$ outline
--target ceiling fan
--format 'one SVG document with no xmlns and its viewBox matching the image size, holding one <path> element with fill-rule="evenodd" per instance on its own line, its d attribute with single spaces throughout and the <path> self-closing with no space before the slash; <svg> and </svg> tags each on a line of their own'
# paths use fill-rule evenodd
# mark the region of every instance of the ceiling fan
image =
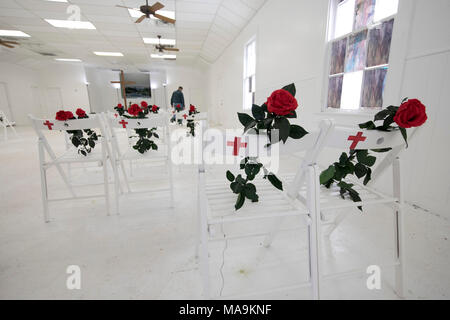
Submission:
<svg viewBox="0 0 450 320">
<path fill-rule="evenodd" d="M 148 5 L 148 0 L 146 0 L 146 5 L 142 5 L 139 9 L 137 8 L 132 8 L 124 6 L 118 5 L 115 6 L 118 7 L 130 9 L 138 11 L 139 11 L 144 14 L 134 22 L 136 23 L 140 23 L 146 18 L 150 18 L 150 14 L 157 18 L 167 23 L 170 23 L 175 24 L 176 20 L 170 18 L 157 13 L 155 12 L 165 7 L 164 6 L 164 5 L 158 2 L 157 2 L 151 6 Z"/>
<path fill-rule="evenodd" d="M 159 35 L 157 36 L 159 40 L 159 44 L 155 45 L 155 48 L 161 53 L 163 53 L 165 51 L 172 51 L 177 52 L 181 51 L 177 48 L 173 48 L 166 45 L 162 45 L 161 42 L 161 35 Z"/>
<path fill-rule="evenodd" d="M 9 41 L 0 39 L 0 45 L 10 48 L 15 48 L 14 45 L 19 45 L 19 43 L 15 41 Z"/>
</svg>

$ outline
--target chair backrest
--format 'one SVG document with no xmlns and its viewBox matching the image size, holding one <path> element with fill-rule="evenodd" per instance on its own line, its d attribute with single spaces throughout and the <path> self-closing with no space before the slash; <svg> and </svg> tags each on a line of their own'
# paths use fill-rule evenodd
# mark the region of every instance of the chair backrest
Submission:
<svg viewBox="0 0 450 320">
<path fill-rule="evenodd" d="M 100 122 L 100 118 L 96 115 L 91 115 L 90 118 L 82 119 L 76 119 L 64 121 L 53 120 L 47 119 L 40 119 L 33 116 L 29 114 L 29 117 L 32 123 L 33 127 L 38 135 L 41 136 L 43 131 L 66 131 L 75 130 L 94 129 L 98 129 L 102 130 L 102 126 Z"/>
<path fill-rule="evenodd" d="M 156 127 L 167 127 L 169 119 L 168 115 L 164 113 L 165 114 L 153 114 L 149 115 L 147 119 L 129 119 L 124 117 L 108 114 L 106 117 L 111 128 L 139 129 L 148 128 L 150 129 Z"/>
<path fill-rule="evenodd" d="M 405 146 L 405 143 L 400 131 L 395 131 L 387 132 L 375 130 L 365 130 L 354 127 L 343 127 L 335 126 L 327 142 L 327 147 L 344 150 L 365 150 L 376 149 L 395 148 L 401 146 Z"/>
</svg>

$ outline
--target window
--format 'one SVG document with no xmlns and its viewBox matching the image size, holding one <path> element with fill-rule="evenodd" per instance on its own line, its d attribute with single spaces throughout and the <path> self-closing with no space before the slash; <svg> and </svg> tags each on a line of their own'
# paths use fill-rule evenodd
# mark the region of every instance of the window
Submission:
<svg viewBox="0 0 450 320">
<path fill-rule="evenodd" d="M 243 87 L 244 85 L 243 92 L 243 104 L 244 110 L 250 110 L 255 102 L 255 83 L 256 61 L 256 40 L 252 40 L 245 46 L 244 61 L 244 76 Z"/>
<path fill-rule="evenodd" d="M 389 55 L 395 16 L 398 8 L 398 0 L 330 0 L 332 4 L 330 18 L 330 38 L 328 43 L 330 58 L 329 74 L 327 74 L 328 82 L 327 108 L 349 110 L 380 109 L 383 105 L 383 97 L 385 81 L 389 66 Z"/>
</svg>

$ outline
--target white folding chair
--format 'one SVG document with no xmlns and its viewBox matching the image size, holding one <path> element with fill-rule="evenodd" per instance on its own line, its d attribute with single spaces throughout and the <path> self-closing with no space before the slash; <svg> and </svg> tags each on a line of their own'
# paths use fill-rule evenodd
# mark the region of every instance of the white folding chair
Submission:
<svg viewBox="0 0 450 320">
<path fill-rule="evenodd" d="M 130 119 L 110 114 L 103 114 L 104 120 L 108 128 L 108 137 L 111 147 L 111 157 L 113 164 L 113 168 L 115 180 L 115 191 L 116 213 L 119 214 L 120 202 L 119 200 L 121 187 L 119 172 L 118 167 L 121 167 L 123 178 L 129 193 L 133 192 L 130 186 L 130 180 L 124 166 L 124 161 L 137 161 L 144 160 L 156 166 L 163 166 L 167 168 L 168 174 L 170 198 L 170 206 L 173 207 L 174 199 L 173 180 L 172 163 L 170 160 L 171 150 L 171 146 L 168 127 L 169 119 L 167 113 L 149 115 L 147 119 Z M 161 140 L 157 138 L 158 151 L 150 150 L 143 154 L 132 148 L 133 144 L 130 140 L 135 136 L 134 129 L 145 129 L 161 128 L 164 135 Z M 120 144 L 117 132 L 126 129 L 128 141 L 124 144 Z M 167 143 L 160 143 L 162 141 Z"/>
<path fill-rule="evenodd" d="M 315 216 L 317 203 L 314 192 L 319 186 L 319 180 L 315 173 L 317 171 L 316 162 L 317 157 L 321 150 L 333 125 L 331 121 L 326 120 L 321 123 L 319 131 L 308 134 L 301 140 L 289 139 L 286 144 L 281 143 L 277 144 L 280 154 L 289 155 L 302 151 L 306 152 L 305 158 L 299 163 L 298 172 L 292 183 L 282 192 L 272 187 L 269 182 L 263 182 L 268 186 L 258 189 L 259 203 L 249 203 L 236 212 L 234 208 L 236 196 L 230 192 L 229 182 L 225 179 L 215 183 L 207 179 L 206 167 L 204 162 L 198 167 L 198 222 L 199 228 L 197 246 L 197 257 L 199 253 L 204 298 L 210 299 L 209 244 L 212 239 L 210 232 L 213 227 L 227 223 L 233 223 L 237 224 L 250 221 L 261 221 L 265 219 L 278 221 L 283 217 L 298 217 L 303 218 L 307 224 L 308 232 L 309 273 L 307 282 L 300 284 L 295 288 L 311 286 L 314 299 L 319 297 L 318 267 L 317 262 L 318 256 L 316 235 L 317 229 Z M 218 145 L 223 147 L 212 151 L 217 154 L 222 152 L 222 156 L 232 153 L 239 161 L 243 158 L 264 156 L 268 139 L 266 135 L 245 135 L 240 137 L 228 136 L 224 133 L 217 130 L 209 130 L 205 135 L 203 148 L 205 157 L 211 141 L 221 141 Z M 306 183 L 309 191 L 306 200 L 306 205 L 302 205 L 296 198 L 300 189 Z M 266 234 L 265 246 L 269 247 L 274 237 L 275 231 L 271 230 Z M 261 234 L 248 234 L 232 238 L 261 236 Z M 291 289 L 296 286 L 291 286 L 285 290 Z M 272 151 L 277 147 L 271 147 Z"/>
<path fill-rule="evenodd" d="M 389 132 L 384 132 L 372 130 L 362 130 L 358 128 L 339 127 L 335 127 L 329 137 L 325 146 L 347 152 L 351 146 L 355 150 L 370 150 L 392 148 L 392 149 L 379 164 L 375 169 L 372 175 L 374 181 L 389 167 L 393 167 L 393 195 L 387 195 L 370 187 L 366 186 L 357 179 L 352 179 L 348 181 L 355 185 L 355 190 L 359 192 L 362 202 L 355 202 L 339 197 L 339 188 L 335 186 L 330 189 L 323 187 L 314 191 L 320 194 L 314 196 L 319 199 L 316 208 L 316 214 L 317 224 L 319 227 L 318 238 L 319 244 L 322 238 L 320 227 L 324 225 L 323 220 L 320 224 L 320 219 L 326 215 L 340 215 L 339 211 L 343 209 L 347 211 L 345 215 L 348 215 L 348 209 L 355 208 L 360 206 L 365 207 L 375 205 L 386 205 L 394 209 L 394 221 L 395 225 L 394 244 L 395 252 L 394 263 L 390 265 L 385 263 L 378 265 L 384 267 L 395 266 L 395 291 L 399 297 L 404 297 L 404 241 L 403 220 L 404 200 L 402 190 L 402 183 L 399 153 L 405 149 L 405 143 L 401 134 L 399 131 Z M 325 275 L 319 272 L 319 277 L 325 279 L 338 277 L 341 275 L 349 275 L 353 273 L 360 273 L 360 270 L 354 270 Z M 346 217 L 338 217 L 334 227 Z M 315 172 L 317 178 L 320 172 Z M 380 157 L 380 153 L 373 154 Z M 356 138 L 358 142 L 354 142 Z"/>
<path fill-rule="evenodd" d="M 38 119 L 29 114 L 34 129 L 38 137 L 38 145 L 40 166 L 42 198 L 45 222 L 49 222 L 49 202 L 105 197 L 107 216 L 110 212 L 107 163 L 108 157 L 108 151 L 104 142 L 104 138 L 105 132 L 99 117 L 97 116 L 85 119 L 77 119 L 65 121 L 61 121 L 45 119 Z M 78 154 L 77 149 L 73 148 L 68 149 L 61 155 L 57 156 L 44 134 L 44 131 L 62 131 L 66 134 L 70 130 L 83 130 L 86 129 L 100 129 L 99 142 L 90 154 L 86 156 Z M 68 179 L 66 173 L 63 169 L 62 164 L 73 164 L 76 163 L 98 163 L 102 168 L 103 174 L 104 194 L 99 195 L 81 196 L 77 194 Z M 47 170 L 54 166 L 59 173 L 71 196 L 68 198 L 50 199 L 48 193 Z M 47 160 L 46 153 L 49 157 Z"/>
<path fill-rule="evenodd" d="M 16 137 L 18 136 L 16 131 L 14 127 L 15 123 L 10 121 L 2 110 L 0 110 L 0 125 L 3 127 L 4 131 L 4 140 L 7 141 L 8 139 L 8 133 L 7 131 L 8 127 L 11 128 L 11 129 Z"/>
</svg>

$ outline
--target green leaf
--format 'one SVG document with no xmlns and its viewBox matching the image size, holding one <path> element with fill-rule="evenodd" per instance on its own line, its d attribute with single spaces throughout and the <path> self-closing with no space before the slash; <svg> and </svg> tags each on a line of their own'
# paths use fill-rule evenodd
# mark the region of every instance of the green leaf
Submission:
<svg viewBox="0 0 450 320">
<path fill-rule="evenodd" d="M 254 120 L 253 120 L 246 125 L 248 126 L 245 126 L 244 131 L 244 133 L 248 131 L 250 129 L 256 126 L 257 122 Z"/>
<path fill-rule="evenodd" d="M 249 183 L 249 184 L 246 185 L 244 191 L 246 197 L 254 202 L 257 202 L 259 199 L 258 195 L 256 193 L 256 188 L 254 184 Z"/>
<path fill-rule="evenodd" d="M 339 164 L 342 166 L 345 166 L 348 160 L 348 156 L 347 153 L 343 152 L 345 153 L 342 153 L 339 160 Z"/>
<path fill-rule="evenodd" d="M 290 125 L 289 120 L 284 117 L 279 117 L 281 118 L 276 118 L 275 121 L 274 128 L 279 130 L 279 138 L 285 143 L 287 140 L 289 136 L 290 132 Z"/>
<path fill-rule="evenodd" d="M 376 121 L 383 120 L 392 112 L 388 109 L 385 109 L 381 111 L 376 114 L 374 118 L 375 120 Z"/>
<path fill-rule="evenodd" d="M 235 176 L 228 170 L 226 173 L 226 176 L 229 181 L 232 182 L 235 180 Z"/>
<path fill-rule="evenodd" d="M 241 209 L 245 202 L 245 195 L 242 194 L 244 193 L 240 193 L 238 197 L 235 205 L 235 209 L 236 211 L 240 209 Z"/>
<path fill-rule="evenodd" d="M 301 126 L 295 125 L 290 125 L 290 130 L 289 137 L 293 138 L 294 139 L 300 139 L 305 136 L 305 135 L 309 133 L 303 128 Z"/>
<path fill-rule="evenodd" d="M 330 181 L 334 176 L 336 172 L 335 166 L 333 165 L 331 165 L 328 169 L 324 170 L 320 175 L 320 184 L 324 185 Z"/>
<path fill-rule="evenodd" d="M 88 139 L 89 145 L 92 149 L 93 148 L 95 147 L 95 143 L 92 139 Z"/>
<path fill-rule="evenodd" d="M 367 168 L 367 173 L 363 183 L 365 184 L 363 185 L 367 185 L 370 181 L 372 177 L 371 178 L 372 172 L 373 171 L 369 168 Z"/>
<path fill-rule="evenodd" d="M 372 121 L 368 121 L 368 122 L 360 124 L 359 123 L 359 127 L 362 129 L 365 129 L 372 130 L 376 128 L 375 123 Z"/>
<path fill-rule="evenodd" d="M 269 174 L 267 177 L 268 179 L 274 187 L 282 191 L 283 189 L 282 182 L 273 174 Z"/>
<path fill-rule="evenodd" d="M 406 148 L 408 148 L 407 134 L 407 130 L 404 128 L 400 127 L 400 131 L 404 139 L 406 144 Z"/>
<path fill-rule="evenodd" d="M 72 140 L 72 144 L 76 147 L 78 147 L 80 144 L 80 140 L 75 136 L 73 136 Z"/>
<path fill-rule="evenodd" d="M 257 120 L 263 120 L 265 117 L 265 113 L 261 107 L 257 105 L 254 104 L 252 107 L 252 111 L 253 117 Z"/>
<path fill-rule="evenodd" d="M 251 116 L 246 113 L 238 113 L 238 117 L 241 124 L 245 127 L 254 120 Z"/>
<path fill-rule="evenodd" d="M 360 179 L 361 178 L 367 174 L 367 167 L 360 163 L 357 163 L 355 167 L 355 172 L 356 176 Z"/>
<path fill-rule="evenodd" d="M 295 98 L 296 92 L 296 88 L 294 83 L 290 84 L 282 88 L 283 89 L 287 91 L 293 95 L 291 96 L 294 96 Z"/>
<path fill-rule="evenodd" d="M 376 157 L 372 156 L 371 157 L 368 153 L 368 150 L 358 150 L 357 153 L 356 152 L 358 162 L 364 165 L 371 167 L 375 164 L 376 160 Z"/>
</svg>

